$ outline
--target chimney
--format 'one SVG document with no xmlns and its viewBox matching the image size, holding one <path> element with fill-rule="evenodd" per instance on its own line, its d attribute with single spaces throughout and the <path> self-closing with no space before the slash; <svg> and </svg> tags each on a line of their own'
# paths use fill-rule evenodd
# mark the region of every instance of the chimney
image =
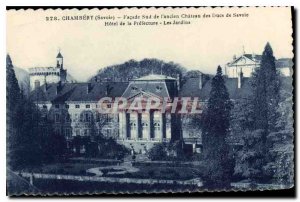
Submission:
<svg viewBox="0 0 300 202">
<path fill-rule="evenodd" d="M 180 89 L 180 74 L 177 74 L 177 80 L 176 78 L 177 87 L 178 92 Z"/>
<path fill-rule="evenodd" d="M 256 57 L 255 53 L 252 53 L 252 59 L 255 60 L 255 55 Z"/>
<path fill-rule="evenodd" d="M 88 83 L 87 86 L 87 94 L 91 92 L 92 88 L 92 87 L 91 83 Z"/>
<path fill-rule="evenodd" d="M 96 82 L 98 82 L 98 77 L 96 75 L 94 78 L 95 83 Z"/>
<path fill-rule="evenodd" d="M 237 59 L 235 54 L 233 57 L 233 60 L 236 60 Z"/>
<path fill-rule="evenodd" d="M 203 85 L 203 75 L 200 71 L 199 80 L 199 89 L 202 89 Z"/>
<path fill-rule="evenodd" d="M 243 86 L 242 85 L 243 74 L 242 69 L 238 75 L 238 87 L 239 89 Z"/>
<path fill-rule="evenodd" d="M 107 97 L 109 93 L 109 84 L 106 84 L 106 90 L 105 93 Z"/>
<path fill-rule="evenodd" d="M 47 86 L 48 88 L 47 83 L 46 76 L 44 76 L 44 92 L 48 91 L 47 90 Z"/>
<path fill-rule="evenodd" d="M 46 92 L 48 88 L 48 87 L 47 83 L 44 83 L 44 92 Z"/>
</svg>

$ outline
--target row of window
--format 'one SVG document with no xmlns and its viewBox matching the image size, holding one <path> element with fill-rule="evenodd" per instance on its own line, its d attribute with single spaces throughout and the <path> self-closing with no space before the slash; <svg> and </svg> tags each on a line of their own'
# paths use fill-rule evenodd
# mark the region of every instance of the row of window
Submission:
<svg viewBox="0 0 300 202">
<path fill-rule="evenodd" d="M 64 116 L 58 113 L 56 113 L 54 117 L 55 122 L 58 123 L 62 121 L 64 119 L 65 122 L 78 121 L 78 120 L 81 122 L 91 122 L 93 117 L 93 114 L 91 113 L 82 113 L 79 115 L 78 113 L 72 114 L 68 114 L 64 115 Z M 101 120 L 105 120 L 105 122 L 109 122 L 108 123 L 113 121 L 113 116 L 112 118 L 111 114 L 96 114 L 95 118 L 95 122 L 99 122 L 101 118 Z"/>
<path fill-rule="evenodd" d="M 76 128 L 74 130 L 74 135 L 77 136 L 88 136 L 92 135 L 92 129 L 86 128 L 82 129 Z M 66 128 L 63 130 L 63 134 L 61 134 L 61 129 L 59 128 L 55 128 L 55 133 L 59 134 L 64 135 L 67 139 L 72 138 L 72 128 Z M 108 129 L 105 131 L 106 135 L 110 135 L 112 131 Z M 102 132 L 102 130 L 100 129 L 96 131 L 95 130 L 96 134 L 101 134 Z"/>
<path fill-rule="evenodd" d="M 159 122 L 156 122 L 153 124 L 154 128 L 155 131 L 159 131 L 161 130 L 161 126 Z M 130 129 L 131 131 L 135 131 L 137 128 L 136 122 L 130 122 Z M 148 124 L 144 122 L 140 125 L 142 126 L 142 130 L 147 130 L 148 128 Z"/>
<path fill-rule="evenodd" d="M 55 104 L 55 106 L 53 106 L 57 109 L 61 109 L 59 108 L 63 107 L 58 104 Z M 65 109 L 69 109 L 70 107 L 70 105 L 69 104 L 65 104 L 64 107 Z M 86 109 L 90 109 L 91 107 L 91 105 L 90 104 L 86 104 L 85 107 Z M 79 104 L 75 104 L 75 108 L 78 109 L 80 109 L 81 106 Z M 43 105 L 43 109 L 48 109 L 47 105 Z M 106 108 L 107 106 L 107 108 L 111 108 L 111 104 L 107 104 Z M 96 104 L 96 108 L 100 108 L 100 105 Z"/>
<path fill-rule="evenodd" d="M 86 136 L 91 135 L 91 129 L 75 129 L 75 135 L 78 136 Z M 64 130 L 64 134 L 63 134 L 67 139 L 72 137 L 72 128 L 65 128 Z M 61 132 L 60 128 L 56 128 L 55 131 L 55 133 L 60 134 L 61 134 Z"/>
<path fill-rule="evenodd" d="M 161 91 L 163 87 L 159 85 L 157 86 L 156 87 L 156 92 L 160 92 Z M 132 85 L 131 90 L 134 92 L 138 91 L 138 87 L 134 86 L 133 87 Z"/>
</svg>

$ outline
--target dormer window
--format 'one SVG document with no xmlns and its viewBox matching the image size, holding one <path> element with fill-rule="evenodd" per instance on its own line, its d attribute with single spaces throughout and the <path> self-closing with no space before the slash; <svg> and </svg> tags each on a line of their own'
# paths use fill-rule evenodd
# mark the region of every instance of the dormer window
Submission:
<svg viewBox="0 0 300 202">
<path fill-rule="evenodd" d="M 159 92 L 162 90 L 162 86 L 156 86 L 156 91 Z"/>
<path fill-rule="evenodd" d="M 139 89 L 135 86 L 132 86 L 131 89 L 133 91 L 137 91 Z"/>
</svg>

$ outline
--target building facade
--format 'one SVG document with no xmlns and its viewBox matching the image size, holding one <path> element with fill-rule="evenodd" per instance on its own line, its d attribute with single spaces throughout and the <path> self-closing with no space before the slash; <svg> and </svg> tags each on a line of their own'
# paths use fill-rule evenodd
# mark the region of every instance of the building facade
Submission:
<svg viewBox="0 0 300 202">
<path fill-rule="evenodd" d="M 179 137 L 178 133 L 180 133 L 179 126 L 173 123 L 178 122 L 178 117 L 167 112 L 163 113 L 154 107 L 149 110 L 143 108 L 135 110 L 125 108 L 121 111 L 104 113 L 99 111 L 105 104 L 106 109 L 112 109 L 112 102 L 100 103 L 101 98 L 111 98 L 112 101 L 116 98 L 123 97 L 129 102 L 139 99 L 154 97 L 161 100 L 166 99 L 171 100 L 178 95 L 178 81 L 174 78 L 161 75 L 155 75 L 153 74 L 126 82 L 106 82 L 84 83 L 53 83 L 41 86 L 35 89 L 31 95 L 32 100 L 38 105 L 44 117 L 53 121 L 55 127 L 54 129 L 56 133 L 64 135 L 70 142 L 75 136 L 85 137 L 89 137 L 102 134 L 107 137 L 111 137 L 115 139 L 120 143 L 140 153 L 144 153 L 148 150 L 155 144 L 161 142 L 169 142 L 174 136 Z"/>
<path fill-rule="evenodd" d="M 246 54 L 246 53 L 238 57 L 234 56 L 232 61 L 228 62 L 225 66 L 225 75 L 226 75 L 230 78 L 239 78 L 242 73 L 243 77 L 249 78 L 256 68 L 260 66 L 262 56 L 261 55 L 253 54 Z M 282 59 L 277 59 L 275 62 L 276 68 L 281 72 L 282 76 L 292 76 L 292 70 L 293 64 L 292 59 L 286 58 L 280 58 Z"/>
<path fill-rule="evenodd" d="M 119 98 L 124 98 L 131 104 L 137 100 L 143 100 L 151 98 L 155 98 L 163 104 L 163 100 L 167 100 L 166 105 L 171 105 L 175 98 L 191 97 L 199 99 L 197 105 L 201 111 L 208 101 L 211 88 L 212 76 L 201 74 L 182 80 L 164 75 L 152 74 L 128 81 L 102 81 L 96 80 L 91 83 L 75 83 L 65 82 L 61 75 L 62 71 L 67 72 L 63 68 L 63 61 L 60 52 L 57 58 L 57 67 L 52 73 L 59 72 L 59 74 L 50 74 L 36 68 L 34 69 L 35 73 L 30 75 L 30 81 L 35 83 L 39 80 L 39 85 L 34 84 L 31 94 L 31 98 L 40 109 L 45 119 L 51 120 L 54 124 L 55 133 L 60 134 L 65 136 L 70 144 L 75 137 L 87 137 L 93 139 L 94 136 L 101 135 L 115 139 L 118 143 L 122 144 L 138 153 L 146 153 L 153 145 L 163 142 L 169 142 L 172 140 L 183 140 L 185 146 L 190 153 L 197 153 L 201 152 L 202 144 L 202 134 L 198 124 L 193 122 L 195 114 L 187 114 L 171 113 L 168 111 L 162 111 L 155 107 L 149 108 L 145 108 L 143 104 L 138 108 L 133 110 L 128 108 L 129 104 L 121 110 L 114 110 L 114 101 Z M 259 56 L 255 59 L 251 60 L 244 55 L 244 56 L 227 66 L 225 71 L 227 76 L 224 77 L 226 87 L 232 100 L 237 100 L 247 97 L 251 91 L 250 78 L 253 68 L 259 67 Z M 289 72 L 283 77 L 285 82 L 291 83 L 291 66 Z M 280 61 L 282 69 L 286 69 L 287 58 L 283 60 L 277 60 L 278 69 Z M 103 107 L 111 110 L 106 113 L 100 112 Z M 111 98 L 106 102 L 100 103 L 99 101 L 104 98 Z M 245 65 L 236 65 L 241 63 L 242 58 L 246 59 Z M 82 150 L 85 151 L 84 144 Z M 49 84 L 47 79 L 49 75 Z"/>
<path fill-rule="evenodd" d="M 48 84 L 62 82 L 67 82 L 67 71 L 68 70 L 64 69 L 63 58 L 62 53 L 61 55 L 60 50 L 56 58 L 56 66 L 48 67 L 37 67 L 31 68 L 29 69 L 30 83 L 30 89 L 31 91 L 45 84 Z"/>
</svg>

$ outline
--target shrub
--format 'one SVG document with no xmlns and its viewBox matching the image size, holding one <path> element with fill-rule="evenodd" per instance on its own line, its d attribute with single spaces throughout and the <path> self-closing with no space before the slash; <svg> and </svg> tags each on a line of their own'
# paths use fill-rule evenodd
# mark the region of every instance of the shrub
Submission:
<svg viewBox="0 0 300 202">
<path fill-rule="evenodd" d="M 149 170 L 148 173 L 148 175 L 150 178 L 154 176 L 155 172 L 154 170 Z"/>
<path fill-rule="evenodd" d="M 153 160 L 166 160 L 167 158 L 166 146 L 164 144 L 160 143 L 155 145 L 150 149 L 148 154 L 150 159 Z"/>
</svg>

